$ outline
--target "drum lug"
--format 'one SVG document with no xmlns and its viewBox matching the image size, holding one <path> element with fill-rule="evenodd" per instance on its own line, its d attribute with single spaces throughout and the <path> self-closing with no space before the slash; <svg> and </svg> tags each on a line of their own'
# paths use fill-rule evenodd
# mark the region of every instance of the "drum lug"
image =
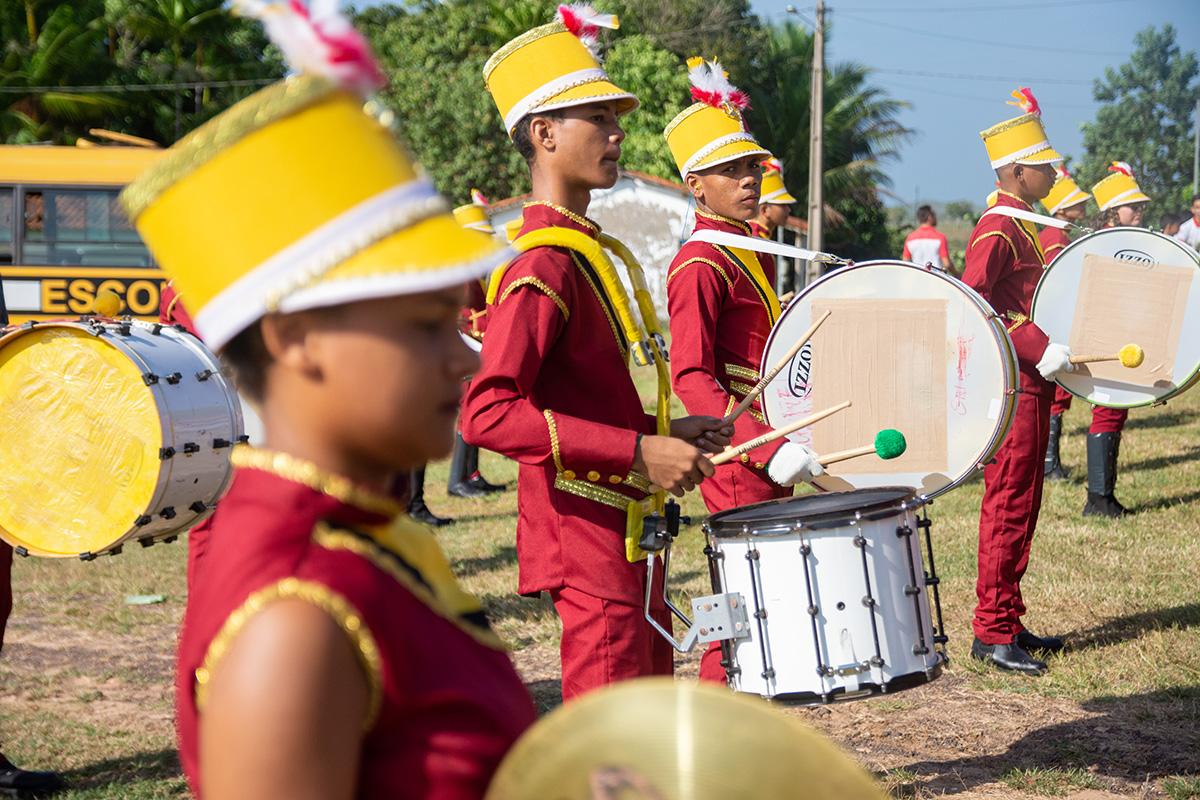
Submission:
<svg viewBox="0 0 1200 800">
<path fill-rule="evenodd" d="M 142 378 L 145 385 L 149 386 L 157 384 L 160 378 L 156 374 L 147 372 L 143 374 Z"/>
<path fill-rule="evenodd" d="M 249 442 L 250 435 L 244 434 L 237 437 L 237 442 L 244 444 Z"/>
<path fill-rule="evenodd" d="M 150 327 L 151 334 L 156 336 L 160 335 L 163 328 L 163 325 L 159 323 L 153 323 Z"/>
<path fill-rule="evenodd" d="M 213 443 L 213 449 L 222 449 L 228 447 L 230 447 L 232 443 L 228 440 L 221 438 L 214 438 Z"/>
<path fill-rule="evenodd" d="M 165 379 L 168 384 L 175 385 L 181 382 L 182 376 L 180 372 L 175 372 L 166 376 Z"/>
<path fill-rule="evenodd" d="M 34 320 L 29 320 L 19 326 L 20 329 L 27 331 L 32 329 L 39 323 Z"/>
<path fill-rule="evenodd" d="M 201 382 L 205 381 L 214 374 L 215 374 L 213 370 L 209 369 L 205 369 L 196 373 L 195 374 L 196 379 Z"/>
<path fill-rule="evenodd" d="M 152 517 L 148 515 L 141 515 L 137 517 L 134 523 L 135 527 L 142 527 L 151 523 L 152 521 Z"/>
<path fill-rule="evenodd" d="M 79 557 L 81 561 L 88 562 L 94 560 L 96 557 L 96 555 L 89 551 L 85 552 L 81 553 L 80 552 Z"/>
<path fill-rule="evenodd" d="M 192 442 L 185 442 L 183 448 L 183 454 L 190 454 L 199 453 L 201 449 L 199 444 Z"/>
<path fill-rule="evenodd" d="M 209 506 L 202 501 L 194 501 L 189 507 L 190 510 L 198 514 L 204 513 L 209 510 Z"/>
<path fill-rule="evenodd" d="M 906 585 L 904 588 L 904 594 L 907 596 L 915 596 L 920 594 L 920 588 L 916 586 L 912 585 Z"/>
<path fill-rule="evenodd" d="M 146 536 L 148 537 L 143 537 L 137 540 L 140 545 L 144 548 L 147 548 L 154 545 L 157 541 L 151 536 Z"/>
<path fill-rule="evenodd" d="M 162 509 L 160 513 L 161 517 L 168 520 L 176 518 L 176 513 L 174 507 L 169 506 Z"/>
<path fill-rule="evenodd" d="M 19 547 L 14 548 L 14 552 L 18 555 L 22 557 L 28 557 L 29 553 L 28 549 L 22 546 L 17 546 Z"/>
<path fill-rule="evenodd" d="M 915 645 L 912 650 L 914 655 L 924 655 L 929 653 L 929 647 L 920 645 Z"/>
<path fill-rule="evenodd" d="M 160 448 L 159 454 L 160 460 L 166 460 L 171 458 L 177 453 L 174 447 L 167 446 Z"/>
</svg>

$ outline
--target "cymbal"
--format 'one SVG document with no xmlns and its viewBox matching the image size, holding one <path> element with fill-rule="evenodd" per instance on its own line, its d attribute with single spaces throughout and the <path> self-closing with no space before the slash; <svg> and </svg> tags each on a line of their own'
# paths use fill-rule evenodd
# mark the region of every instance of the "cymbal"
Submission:
<svg viewBox="0 0 1200 800">
<path fill-rule="evenodd" d="M 487 800 L 760 800 L 767 798 L 802 797 L 806 800 L 886 800 L 882 791 L 856 762 L 820 734 L 755 697 L 735 694 L 719 686 L 660 677 L 629 681 L 591 693 L 550 713 L 525 733 L 503 761 L 486 796 Z"/>
</svg>

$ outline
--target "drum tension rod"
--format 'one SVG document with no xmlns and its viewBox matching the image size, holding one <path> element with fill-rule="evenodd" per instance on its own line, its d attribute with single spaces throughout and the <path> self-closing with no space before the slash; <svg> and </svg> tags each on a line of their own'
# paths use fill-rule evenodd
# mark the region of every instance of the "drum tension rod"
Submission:
<svg viewBox="0 0 1200 800">
<path fill-rule="evenodd" d="M 195 501 L 189 505 L 189 509 L 195 513 L 200 514 L 205 512 L 210 508 L 204 501 Z"/>
<path fill-rule="evenodd" d="M 118 326 L 118 332 L 123 336 L 130 336 L 132 332 L 132 327 L 130 322 L 128 320 L 121 322 Z"/>
<path fill-rule="evenodd" d="M 206 381 L 210 377 L 216 373 L 210 369 L 205 369 L 196 373 L 195 374 L 196 379 L 201 382 Z"/>
<path fill-rule="evenodd" d="M 160 323 L 153 323 L 151 326 L 151 334 L 156 336 L 160 335 L 163 328 L 163 325 Z"/>
</svg>

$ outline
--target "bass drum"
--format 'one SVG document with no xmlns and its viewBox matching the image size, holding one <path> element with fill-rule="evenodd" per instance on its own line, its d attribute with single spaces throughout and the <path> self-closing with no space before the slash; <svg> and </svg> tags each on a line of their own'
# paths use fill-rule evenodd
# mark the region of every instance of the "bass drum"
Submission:
<svg viewBox="0 0 1200 800">
<path fill-rule="evenodd" d="M 836 270 L 807 287 L 787 308 L 772 331 L 764 351 L 762 371 L 774 367 L 815 319 L 828 311 L 831 315 L 795 358 L 763 391 L 763 406 L 768 425 L 777 429 L 820 409 L 850 400 L 853 406 L 788 437 L 823 454 L 870 444 L 880 429 L 897 428 L 907 439 L 906 453 L 888 462 L 869 456 L 832 464 L 815 484 L 825 491 L 901 485 L 911 487 L 924 499 L 933 498 L 964 482 L 994 456 L 1012 424 L 1018 380 L 1015 352 L 1003 322 L 974 290 L 943 272 L 901 261 L 872 261 Z"/>
<path fill-rule="evenodd" d="M 1036 288 L 1031 318 L 1054 341 L 1067 343 L 1075 354 L 1109 354 L 1130 343 L 1143 347 L 1144 362 L 1137 368 L 1125 368 L 1115 361 L 1079 364 L 1073 372 L 1060 374 L 1057 381 L 1065 390 L 1095 405 L 1117 408 L 1131 408 L 1163 402 L 1193 386 L 1200 377 L 1200 254 L 1168 236 L 1138 228 L 1110 228 L 1087 235 L 1068 245 L 1051 264 Z"/>
<path fill-rule="evenodd" d="M 5 420 L 0 429 L 0 536 L 22 555 L 91 559 L 100 554 L 115 554 L 131 538 L 145 545 L 178 536 L 208 516 L 232 479 L 229 451 L 244 435 L 240 405 L 215 356 L 197 338 L 169 326 L 126 320 L 87 319 L 25 325 L 0 337 L 0 404 Z"/>
</svg>

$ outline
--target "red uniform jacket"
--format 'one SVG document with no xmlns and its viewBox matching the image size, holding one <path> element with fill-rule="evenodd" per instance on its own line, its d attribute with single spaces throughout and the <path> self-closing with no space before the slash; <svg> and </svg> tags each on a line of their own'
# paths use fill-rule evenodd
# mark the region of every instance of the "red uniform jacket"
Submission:
<svg viewBox="0 0 1200 800">
<path fill-rule="evenodd" d="M 160 312 L 159 316 L 160 322 L 170 325 L 181 325 L 189 332 L 198 337 L 194 324 L 188 312 L 181 302 L 181 297 L 170 282 L 163 287 L 160 298 Z"/>
<path fill-rule="evenodd" d="M 481 798 L 502 756 L 535 717 L 534 707 L 514 668 L 469 596 L 459 591 L 430 533 L 403 516 L 391 518 L 391 502 L 355 490 L 342 480 L 321 475 L 306 462 L 292 462 L 273 472 L 266 464 L 238 468 L 232 487 L 208 522 L 205 537 L 189 544 L 189 596 L 181 633 L 176 680 L 180 758 L 195 796 L 202 797 L 199 768 L 198 692 L 244 618 L 234 621 L 234 611 L 253 613 L 275 597 L 298 597 L 323 609 L 348 633 L 368 677 L 374 716 L 363 736 L 356 798 Z"/>
<path fill-rule="evenodd" d="M 1049 265 L 1065 247 L 1071 243 L 1071 239 L 1064 230 L 1052 227 L 1044 227 L 1039 234 L 1039 239 L 1045 258 L 1046 264 Z"/>
<path fill-rule="evenodd" d="M 981 295 L 1005 321 L 1017 353 L 1019 368 L 1025 378 L 1023 390 L 1048 393 L 1052 385 L 1041 377 L 1035 368 L 1049 342 L 1045 333 L 1029 319 L 1034 291 L 1044 270 L 1045 258 L 1035 226 L 1031 223 L 997 215 L 987 215 L 982 217 L 972 233 L 967 247 L 963 281 Z M 1032 207 L 1013 195 L 1000 190 L 996 206 L 1008 206 L 1030 211 Z"/>
<path fill-rule="evenodd" d="M 772 323 L 767 305 L 754 282 L 726 249 L 702 241 L 685 244 L 670 265 L 667 280 L 668 309 L 670 318 L 673 389 L 690 414 L 723 417 L 742 399 L 759 379 L 759 366 Z M 793 494 L 791 487 L 781 487 L 767 477 L 765 466 L 784 441 L 779 440 L 755 449 L 732 463 L 718 467 L 715 475 L 700 486 L 710 512 Z M 757 402 L 735 422 L 734 444 L 742 443 L 769 431 Z M 696 227 L 749 236 L 751 228 L 743 223 L 697 210 Z M 775 260 L 764 254 L 756 254 L 769 283 L 774 284 Z"/>
<path fill-rule="evenodd" d="M 638 435 L 654 433 L 654 419 L 645 413 L 628 370 L 628 346 L 610 302 L 591 266 L 572 250 L 542 246 L 516 257 L 507 268 L 490 311 L 480 370 L 473 378 L 464 402 L 463 435 L 468 443 L 511 457 L 519 463 L 517 541 L 520 594 L 532 594 L 568 586 L 604 599 L 640 604 L 645 566 L 628 563 L 625 556 L 626 503 L 645 497 L 646 479 L 630 474 Z M 596 237 L 600 229 L 588 220 L 542 202 L 526 205 L 522 233 L 551 226 L 572 228 Z"/>
</svg>

